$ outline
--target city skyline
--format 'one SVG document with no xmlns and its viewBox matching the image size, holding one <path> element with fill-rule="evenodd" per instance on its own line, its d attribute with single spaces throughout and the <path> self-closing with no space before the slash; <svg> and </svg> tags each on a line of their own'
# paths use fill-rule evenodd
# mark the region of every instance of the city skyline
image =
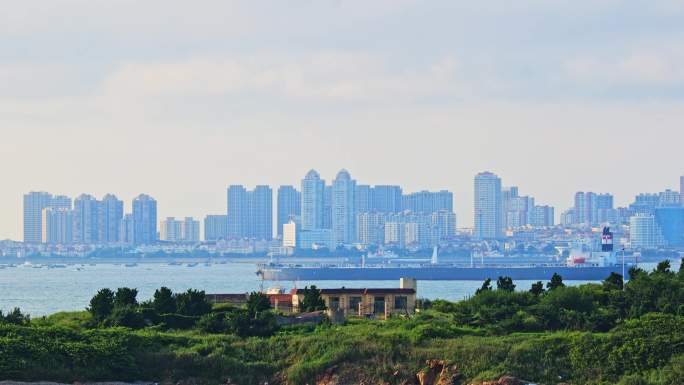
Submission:
<svg viewBox="0 0 684 385">
<path fill-rule="evenodd" d="M 264 234 L 273 234 L 274 240 L 281 235 L 280 225 L 294 219 L 303 230 L 327 230 L 332 243 L 345 244 L 356 242 L 357 214 L 372 212 L 384 213 L 386 207 L 395 207 L 387 212 L 399 213 L 398 205 L 414 214 L 435 214 L 441 210 L 454 213 L 454 197 L 452 192 L 446 190 L 434 191 L 404 192 L 400 185 L 365 185 L 356 183 L 345 169 L 340 170 L 329 185 L 316 170 L 311 169 L 301 181 L 300 190 L 291 185 L 256 185 L 253 191 L 242 185 L 227 186 L 227 199 L 224 214 L 236 209 L 237 216 L 205 212 L 201 215 L 179 217 L 203 222 L 202 239 L 213 240 L 218 232 L 216 226 L 224 227 L 227 238 L 270 239 Z M 473 226 L 463 225 L 463 217 L 459 217 L 460 228 L 471 228 L 476 239 L 501 238 L 504 230 L 529 225 L 542 227 L 556 224 L 565 225 L 597 225 L 624 220 L 624 216 L 653 211 L 657 207 L 682 206 L 681 192 L 668 189 L 654 193 L 644 192 L 637 194 L 627 205 L 619 206 L 611 193 L 575 192 L 573 203 L 568 206 L 535 205 L 535 196 L 519 196 L 519 186 L 504 185 L 502 177 L 485 170 L 474 176 L 475 198 L 472 214 Z M 68 232 L 74 243 L 107 243 L 123 241 L 128 231 L 133 231 L 131 238 L 139 237 L 143 229 L 124 230 L 128 218 L 142 218 L 139 205 L 136 216 L 136 202 L 152 201 L 154 221 L 146 220 L 147 233 L 157 235 L 144 237 L 145 243 L 158 237 L 165 238 L 160 230 L 166 220 L 176 218 L 157 214 L 157 201 L 149 195 L 140 194 L 133 199 L 130 215 L 126 213 L 124 202 L 108 192 L 101 200 L 83 192 L 74 199 L 68 196 L 36 191 L 23 194 L 23 238 L 34 242 L 46 242 L 50 237 L 39 224 L 51 218 L 56 221 L 59 210 L 68 209 L 74 225 Z M 340 193 L 334 187 L 338 178 L 350 181 L 352 190 L 344 206 L 339 206 Z M 347 221 L 352 220 L 346 238 L 342 239 L 335 227 L 341 221 L 339 214 L 348 209 Z M 320 222 L 307 227 L 301 213 L 314 212 Z M 496 193 L 488 186 L 483 190 L 482 178 L 496 180 Z M 307 183 L 320 197 L 313 199 L 300 192 L 306 189 Z M 318 199 L 322 207 L 318 210 L 305 209 Z M 490 202 L 483 206 L 484 199 L 498 201 L 496 209 Z M 484 225 L 477 225 L 478 218 L 487 218 Z M 219 218 L 224 218 L 225 223 L 218 225 Z M 291 201 L 294 196 L 298 201 L 296 206 Z M 477 193 L 483 194 L 488 198 L 478 198 Z M 65 237 L 54 233 L 52 238 Z M 324 221 L 326 212 L 330 223 Z M 42 206 L 48 210 L 46 218 Z M 479 235 L 484 231 L 488 232 L 486 236 Z M 493 230 L 484 230 L 488 225 Z M 207 239 L 207 225 L 210 234 Z"/>
</svg>

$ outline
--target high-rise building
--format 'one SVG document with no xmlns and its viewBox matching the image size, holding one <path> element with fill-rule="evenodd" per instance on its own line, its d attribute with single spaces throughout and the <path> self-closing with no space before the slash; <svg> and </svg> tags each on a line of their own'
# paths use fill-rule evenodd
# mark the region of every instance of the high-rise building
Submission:
<svg viewBox="0 0 684 385">
<path fill-rule="evenodd" d="M 684 176 L 681 176 L 680 179 L 680 204 L 684 206 Z"/>
<path fill-rule="evenodd" d="M 169 242 L 183 242 L 194 243 L 199 242 L 200 225 L 199 221 L 195 220 L 191 217 L 187 217 L 182 220 L 177 220 L 173 217 L 169 217 L 161 222 L 160 231 L 160 239 Z"/>
<path fill-rule="evenodd" d="M 182 239 L 182 222 L 178 221 L 173 217 L 168 217 L 160 223 L 160 240 L 170 242 L 180 242 Z"/>
<path fill-rule="evenodd" d="M 323 228 L 324 205 L 325 183 L 315 170 L 310 170 L 301 183 L 301 195 L 302 199 L 301 210 L 301 229 L 305 231 Z"/>
<path fill-rule="evenodd" d="M 38 243 L 42 242 L 43 216 L 43 210 L 49 206 L 52 196 L 46 192 L 31 192 L 23 196 L 23 227 L 24 243 Z"/>
<path fill-rule="evenodd" d="M 204 241 L 214 241 L 222 239 L 226 239 L 228 234 L 228 215 L 206 215 L 204 222 Z"/>
<path fill-rule="evenodd" d="M 684 246 L 684 207 L 670 206 L 660 207 L 655 210 L 655 220 L 665 245 L 671 247 L 680 247 Z"/>
<path fill-rule="evenodd" d="M 432 224 L 435 228 L 438 234 L 440 240 L 449 240 L 453 238 L 456 234 L 457 222 L 456 214 L 450 211 L 446 210 L 441 210 L 432 214 Z"/>
<path fill-rule="evenodd" d="M 158 236 L 157 231 L 157 202 L 151 197 L 145 194 L 141 194 L 133 200 L 132 209 L 133 207 L 133 243 L 138 244 L 151 244 L 157 241 Z"/>
<path fill-rule="evenodd" d="M 453 193 L 443 190 L 438 192 L 422 191 L 405 195 L 402 198 L 402 209 L 417 213 L 431 214 L 438 211 L 445 210 L 453 212 Z"/>
<path fill-rule="evenodd" d="M 43 236 L 43 209 L 48 208 L 64 209 L 71 210 L 71 199 L 65 196 L 54 196 L 46 192 L 31 192 L 23 196 L 23 224 L 24 242 L 29 243 L 41 243 Z"/>
<path fill-rule="evenodd" d="M 42 242 L 50 244 L 60 244 L 62 245 L 72 243 L 73 237 L 73 221 L 72 210 L 61 208 L 48 208 L 43 208 L 42 217 Z"/>
<path fill-rule="evenodd" d="M 103 197 L 100 203 L 99 221 L 98 228 L 98 237 L 101 243 L 116 243 L 120 241 L 120 234 L 121 222 L 123 218 L 123 201 L 119 200 L 115 195 L 108 194 Z"/>
<path fill-rule="evenodd" d="M 575 212 L 574 208 L 571 208 L 561 213 L 560 218 L 560 224 L 565 227 L 569 227 L 577 223 L 574 217 L 575 216 Z"/>
<path fill-rule="evenodd" d="M 100 202 L 91 195 L 83 194 L 74 199 L 73 221 L 74 225 L 73 235 L 74 243 L 81 244 L 91 244 L 98 243 L 99 239 L 99 227 L 100 221 L 99 217 L 100 211 Z"/>
<path fill-rule="evenodd" d="M 658 231 L 655 216 L 648 214 L 638 214 L 630 218 L 630 244 L 632 249 L 652 249 L 658 247 L 660 244 Z"/>
<path fill-rule="evenodd" d="M 328 229 L 332 229 L 332 214 L 333 216 L 332 207 L 332 199 L 333 195 L 332 186 L 325 185 L 324 189 L 323 212 L 323 228 Z"/>
<path fill-rule="evenodd" d="M 680 206 L 680 193 L 669 189 L 659 193 L 658 196 L 659 197 L 658 204 L 659 207 L 667 207 Z"/>
<path fill-rule="evenodd" d="M 343 169 L 337 175 L 332 185 L 332 228 L 335 245 L 350 244 L 356 241 L 356 200 L 355 196 L 356 190 L 356 181 L 352 179 L 348 171 Z"/>
<path fill-rule="evenodd" d="M 200 241 L 200 225 L 199 221 L 191 217 L 185 217 L 181 224 L 181 241 L 186 242 L 192 243 L 196 243 Z"/>
<path fill-rule="evenodd" d="M 373 207 L 372 196 L 373 189 L 368 185 L 357 185 L 355 195 L 356 202 L 355 203 L 356 209 L 358 213 L 363 213 L 370 212 L 374 211 Z"/>
<path fill-rule="evenodd" d="M 227 205 L 228 227 L 228 239 L 239 239 L 249 237 L 249 226 L 250 208 L 251 204 L 250 199 L 250 195 L 243 185 L 231 185 L 227 191 Z"/>
<path fill-rule="evenodd" d="M 358 242 L 364 245 L 379 245 L 384 243 L 384 229 L 385 219 L 387 215 L 386 213 L 378 212 L 362 212 L 357 215 L 357 238 Z"/>
<path fill-rule="evenodd" d="M 575 212 L 574 216 L 575 224 L 589 226 L 597 225 L 601 223 L 599 212 L 602 210 L 613 210 L 614 200 L 613 196 L 610 194 L 598 194 L 591 192 L 578 192 L 575 196 L 575 204 L 574 208 Z"/>
<path fill-rule="evenodd" d="M 249 238 L 261 240 L 273 240 L 273 198 L 272 189 L 268 186 L 264 185 L 256 186 L 251 194 L 249 224 Z"/>
<path fill-rule="evenodd" d="M 476 175 L 474 186 L 475 187 L 474 218 L 475 227 L 474 232 L 475 239 L 498 239 L 503 237 L 503 218 L 501 192 L 501 178 L 490 172 L 484 172 Z"/>
<path fill-rule="evenodd" d="M 555 222 L 554 213 L 554 208 L 550 206 L 534 206 L 534 219 L 531 226 L 540 227 L 550 227 L 554 226 Z"/>
<path fill-rule="evenodd" d="M 273 238 L 272 209 L 272 191 L 270 187 L 262 185 L 257 187 L 252 191 L 247 191 L 242 185 L 233 185 L 228 188 L 227 196 L 228 216 L 228 238 L 233 239 L 249 238 L 254 239 L 269 240 Z"/>
<path fill-rule="evenodd" d="M 505 223 L 506 228 L 518 228 L 533 224 L 535 201 L 533 197 L 523 196 L 516 196 L 508 199 L 504 199 L 502 205 L 508 209 L 504 211 Z"/>
<path fill-rule="evenodd" d="M 634 201 L 629 207 L 630 211 L 634 214 L 647 214 L 651 215 L 655 213 L 655 209 L 659 204 L 660 198 L 658 194 L 649 194 L 643 193 L 636 196 Z"/>
<path fill-rule="evenodd" d="M 277 193 L 277 234 L 280 239 L 283 235 L 283 226 L 293 220 L 298 219 L 301 215 L 301 193 L 292 186 L 280 186 Z"/>
<path fill-rule="evenodd" d="M 119 234 L 119 239 L 121 243 L 130 244 L 134 243 L 135 235 L 135 230 L 134 223 L 133 214 L 125 214 L 122 220 Z"/>
<path fill-rule="evenodd" d="M 373 211 L 388 213 L 397 213 L 402 211 L 402 198 L 403 194 L 401 186 L 387 185 L 375 185 L 372 190 L 372 202 L 371 206 Z"/>
</svg>

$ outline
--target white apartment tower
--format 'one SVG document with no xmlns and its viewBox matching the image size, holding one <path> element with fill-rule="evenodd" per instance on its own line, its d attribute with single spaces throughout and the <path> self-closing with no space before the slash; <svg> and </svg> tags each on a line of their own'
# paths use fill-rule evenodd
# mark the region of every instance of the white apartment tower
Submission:
<svg viewBox="0 0 684 385">
<path fill-rule="evenodd" d="M 501 191 L 501 178 L 490 172 L 484 172 L 476 175 L 474 182 L 474 193 L 475 198 L 474 205 L 474 222 L 475 224 L 474 235 L 476 239 L 497 239 L 502 238 L 504 225 L 503 220 L 502 200 Z"/>
</svg>

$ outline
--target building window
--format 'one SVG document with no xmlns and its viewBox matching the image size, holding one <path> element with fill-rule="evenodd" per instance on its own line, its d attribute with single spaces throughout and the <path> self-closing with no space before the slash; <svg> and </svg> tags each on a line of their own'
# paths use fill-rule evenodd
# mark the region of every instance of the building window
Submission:
<svg viewBox="0 0 684 385">
<path fill-rule="evenodd" d="M 329 306 L 331 310 L 339 310 L 340 308 L 340 297 L 331 297 L 330 300 L 330 306 Z"/>
<path fill-rule="evenodd" d="M 354 296 L 349 298 L 349 308 L 351 311 L 358 312 L 359 310 L 360 305 L 362 302 L 362 298 L 358 296 Z"/>
<path fill-rule="evenodd" d="M 397 310 L 406 310 L 408 309 L 407 304 L 407 297 L 405 296 L 396 296 L 395 299 L 394 304 L 394 308 Z"/>
</svg>

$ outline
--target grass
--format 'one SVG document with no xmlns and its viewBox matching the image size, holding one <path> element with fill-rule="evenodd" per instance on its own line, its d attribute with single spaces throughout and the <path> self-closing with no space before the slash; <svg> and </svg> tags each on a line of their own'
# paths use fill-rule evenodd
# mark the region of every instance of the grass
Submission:
<svg viewBox="0 0 684 385">
<path fill-rule="evenodd" d="M 450 314 L 429 311 L 410 319 L 391 319 L 387 321 L 352 320 L 344 325 L 307 325 L 284 328 L 273 337 L 242 339 L 232 335 L 201 333 L 197 331 L 168 331 L 152 328 L 135 331 L 120 328 L 88 329 L 89 315 L 84 312 L 62 313 L 34 320 L 31 327 L 0 325 L 0 372 L 12 380 L 51 380 L 69 382 L 90 380 L 142 380 L 175 382 L 180 381 L 208 384 L 223 383 L 228 379 L 239 384 L 254 384 L 267 381 L 271 384 L 301 385 L 310 384 L 332 368 L 349 383 L 367 382 L 397 384 L 423 370 L 426 359 L 438 359 L 457 364 L 468 381 L 490 380 L 506 374 L 544 383 L 556 383 L 563 378 L 576 385 L 618 383 L 623 375 L 647 376 L 656 380 L 645 384 L 669 385 L 670 377 L 684 366 L 684 339 L 680 332 L 684 326 L 684 318 L 671 316 L 635 321 L 608 333 L 569 332 L 518 333 L 496 336 L 487 334 L 485 330 L 457 325 Z M 638 366 L 623 366 L 622 359 L 637 354 Z M 665 340 L 669 345 L 664 349 L 659 347 Z"/>
</svg>

